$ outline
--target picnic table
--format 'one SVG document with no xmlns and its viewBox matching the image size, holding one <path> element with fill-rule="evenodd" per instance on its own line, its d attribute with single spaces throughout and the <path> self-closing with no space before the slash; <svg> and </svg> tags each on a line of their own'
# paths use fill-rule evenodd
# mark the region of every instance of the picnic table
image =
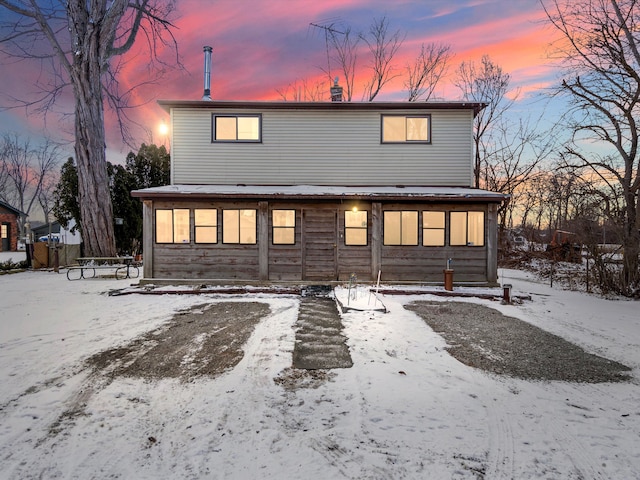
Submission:
<svg viewBox="0 0 640 480">
<path fill-rule="evenodd" d="M 134 256 L 117 256 L 115 257 L 80 257 L 76 259 L 77 265 L 69 266 L 67 272 L 67 276 L 68 280 L 74 280 L 96 278 L 98 270 L 112 270 L 116 279 L 138 278 L 139 274 L 138 264 L 134 260 Z"/>
</svg>

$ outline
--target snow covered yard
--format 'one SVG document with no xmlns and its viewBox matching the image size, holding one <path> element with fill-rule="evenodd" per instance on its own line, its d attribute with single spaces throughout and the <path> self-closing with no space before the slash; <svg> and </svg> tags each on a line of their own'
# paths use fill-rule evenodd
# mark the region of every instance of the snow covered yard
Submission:
<svg viewBox="0 0 640 480">
<path fill-rule="evenodd" d="M 633 382 L 588 385 L 562 382 L 533 382 L 489 374 L 461 364 L 445 351 L 446 343 L 415 314 L 402 306 L 416 300 L 450 300 L 432 295 L 381 296 L 388 313 L 367 310 L 344 313 L 343 320 L 354 366 L 311 375 L 290 370 L 299 300 L 294 296 L 262 295 L 141 295 L 107 296 L 106 291 L 126 285 L 122 280 L 93 280 L 69 282 L 63 273 L 31 272 L 0 276 L 0 477 L 10 479 L 40 478 L 339 479 L 509 478 L 624 479 L 640 477 L 640 321 L 637 302 L 605 300 L 583 294 L 551 289 L 522 271 L 502 271 L 503 281 L 513 284 L 513 294 L 532 295 L 521 305 L 503 305 L 487 300 L 460 298 L 492 307 L 552 332 L 592 352 L 632 367 Z M 124 344 L 166 324 L 175 313 L 203 303 L 261 301 L 271 308 L 245 344 L 245 355 L 234 369 L 215 378 L 149 380 L 132 377 L 107 378 L 84 363 L 93 355 Z"/>
</svg>

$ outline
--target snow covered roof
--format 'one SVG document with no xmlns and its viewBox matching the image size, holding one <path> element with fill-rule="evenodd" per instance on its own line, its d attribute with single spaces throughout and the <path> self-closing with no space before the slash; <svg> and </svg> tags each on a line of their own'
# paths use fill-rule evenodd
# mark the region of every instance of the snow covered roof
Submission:
<svg viewBox="0 0 640 480">
<path fill-rule="evenodd" d="M 346 199 L 405 200 L 414 199 L 418 200 L 448 201 L 483 202 L 500 203 L 508 199 L 509 195 L 479 189 L 463 187 L 400 186 L 348 186 L 290 185 L 170 185 L 133 191 L 132 196 L 145 199 L 187 197 L 191 199 L 207 198 L 256 199 L 273 198 L 318 200 L 323 199 Z"/>
</svg>

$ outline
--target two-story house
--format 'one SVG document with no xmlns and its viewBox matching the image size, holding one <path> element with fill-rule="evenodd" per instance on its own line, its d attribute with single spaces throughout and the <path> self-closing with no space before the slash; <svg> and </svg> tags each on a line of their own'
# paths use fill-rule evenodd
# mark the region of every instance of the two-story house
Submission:
<svg viewBox="0 0 640 480">
<path fill-rule="evenodd" d="M 508 196 L 473 188 L 473 120 L 484 104 L 460 102 L 379 102 L 371 103 L 333 102 L 241 102 L 201 100 L 159 102 L 171 116 L 171 185 L 132 192 L 144 203 L 144 278 L 153 281 L 195 280 L 199 282 L 316 282 L 345 281 L 355 272 L 359 281 L 375 281 L 380 271 L 382 282 L 441 282 L 449 258 L 457 281 L 493 284 L 497 282 L 497 208 Z"/>
</svg>

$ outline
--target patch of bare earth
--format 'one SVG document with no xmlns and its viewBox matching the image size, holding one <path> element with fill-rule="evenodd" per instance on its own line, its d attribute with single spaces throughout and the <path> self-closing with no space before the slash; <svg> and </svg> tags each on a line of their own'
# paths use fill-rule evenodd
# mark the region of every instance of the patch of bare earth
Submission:
<svg viewBox="0 0 640 480">
<path fill-rule="evenodd" d="M 406 308 L 417 313 L 435 332 L 443 336 L 448 345 L 447 349 L 452 356 L 464 364 L 490 372 L 524 379 L 550 381 L 555 380 L 586 383 L 619 382 L 630 380 L 630 368 L 617 362 L 587 352 L 572 343 L 521 320 L 506 316 L 494 309 L 482 305 L 460 302 L 441 302 L 420 301 L 409 304 Z"/>
<path fill-rule="evenodd" d="M 87 363 L 108 377 L 128 376 L 148 379 L 177 378 L 187 381 L 199 376 L 215 377 L 229 370 L 239 363 L 244 354 L 242 348 L 261 319 L 270 313 L 269 305 L 258 302 L 221 302 L 197 306 L 185 312 L 178 314 L 169 322 L 160 328 L 145 334 L 126 345 L 104 351 L 89 358 Z"/>
</svg>

